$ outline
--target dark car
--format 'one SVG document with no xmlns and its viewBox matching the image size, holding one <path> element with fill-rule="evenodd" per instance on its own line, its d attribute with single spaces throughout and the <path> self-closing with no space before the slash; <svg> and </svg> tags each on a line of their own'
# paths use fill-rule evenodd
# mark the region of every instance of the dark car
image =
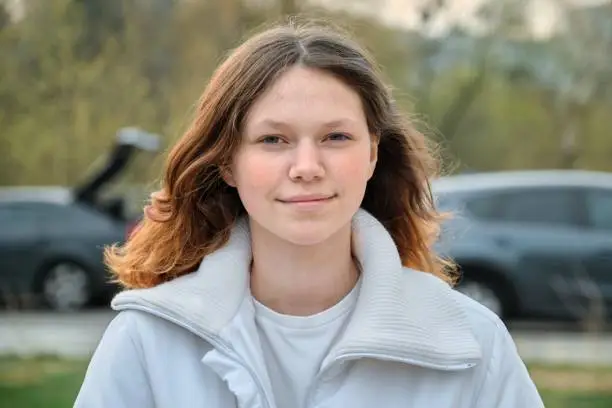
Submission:
<svg viewBox="0 0 612 408">
<path fill-rule="evenodd" d="M 109 276 L 102 262 L 103 246 L 117 242 L 122 243 L 136 222 L 126 213 L 123 198 L 102 199 L 101 189 L 123 171 L 135 153 L 142 150 L 156 150 L 155 137 L 133 129 L 124 129 L 118 133 L 117 142 L 102 169 L 75 189 L 56 187 L 21 187 L 0 189 L 0 301 L 7 306 L 26 307 L 40 305 L 62 310 L 77 309 L 106 300 L 117 288 L 109 282 Z"/>
<path fill-rule="evenodd" d="M 463 276 L 458 289 L 484 304 L 502 317 L 569 319 L 609 318 L 612 314 L 612 173 L 571 170 L 514 171 L 463 175 L 445 177 L 434 182 L 433 188 L 439 209 L 453 212 L 455 216 L 445 223 L 438 248 L 441 253 L 452 258 L 459 266 Z"/>
</svg>

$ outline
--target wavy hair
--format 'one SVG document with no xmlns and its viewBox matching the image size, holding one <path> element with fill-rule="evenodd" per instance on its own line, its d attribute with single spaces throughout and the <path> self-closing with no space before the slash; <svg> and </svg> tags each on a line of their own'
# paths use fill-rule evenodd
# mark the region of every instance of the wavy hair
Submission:
<svg viewBox="0 0 612 408">
<path fill-rule="evenodd" d="M 108 246 L 105 251 L 105 261 L 116 282 L 127 288 L 147 288 L 194 271 L 205 256 L 221 247 L 227 242 L 231 228 L 237 218 L 246 213 L 236 190 L 225 183 L 221 176 L 221 170 L 230 163 L 240 141 L 243 121 L 253 102 L 288 68 L 298 65 L 330 73 L 354 89 L 362 100 L 370 132 L 378 138 L 378 162 L 374 173 L 367 185 L 362 206 L 385 226 L 395 242 L 403 264 L 408 267 L 433 274 L 450 283 L 454 280 L 452 263 L 437 256 L 432 248 L 440 229 L 441 214 L 436 211 L 430 185 L 431 178 L 436 176 L 439 168 L 426 139 L 398 109 L 377 65 L 369 54 L 341 30 L 317 23 L 298 24 L 294 23 L 274 26 L 253 36 L 234 50 L 215 71 L 201 97 L 191 126 L 170 151 L 166 161 L 160 189 L 152 194 L 150 204 L 145 207 L 143 220 L 124 245 Z"/>
</svg>

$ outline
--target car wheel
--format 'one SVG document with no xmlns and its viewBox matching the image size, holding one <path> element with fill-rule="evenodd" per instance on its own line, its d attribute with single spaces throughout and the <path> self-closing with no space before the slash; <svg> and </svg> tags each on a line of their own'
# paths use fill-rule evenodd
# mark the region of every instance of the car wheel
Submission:
<svg viewBox="0 0 612 408">
<path fill-rule="evenodd" d="M 41 293 L 46 304 L 53 309 L 61 311 L 83 309 L 90 301 L 92 296 L 90 275 L 87 270 L 79 264 L 69 261 L 62 261 L 52 265 L 44 272 L 41 287 Z"/>
<path fill-rule="evenodd" d="M 458 291 L 462 293 L 483 305 L 500 317 L 503 317 L 505 312 L 503 303 L 501 297 L 491 286 L 484 282 L 468 279 L 464 279 L 457 288 Z"/>
</svg>

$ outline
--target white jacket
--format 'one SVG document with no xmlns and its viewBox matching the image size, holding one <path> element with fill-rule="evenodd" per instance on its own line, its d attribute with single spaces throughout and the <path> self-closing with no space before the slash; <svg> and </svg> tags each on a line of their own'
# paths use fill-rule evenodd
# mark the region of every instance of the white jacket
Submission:
<svg viewBox="0 0 612 408">
<path fill-rule="evenodd" d="M 307 399 L 306 408 L 370 408 L 374 407 L 431 408 L 540 408 L 543 404 L 506 328 L 498 318 L 486 308 L 454 290 L 433 275 L 403 268 L 395 246 L 385 227 L 361 209 L 353 220 L 356 252 L 363 268 L 362 285 L 355 309 L 344 333 L 325 358 Z M 150 289 L 124 291 L 113 298 L 112 307 L 120 312 L 108 327 L 92 359 L 75 405 L 80 408 L 196 408 L 300 408 L 276 407 L 253 318 L 254 311 L 249 289 L 250 240 L 247 221 L 243 219 L 234 227 L 229 243 L 203 260 L 198 271 Z"/>
</svg>

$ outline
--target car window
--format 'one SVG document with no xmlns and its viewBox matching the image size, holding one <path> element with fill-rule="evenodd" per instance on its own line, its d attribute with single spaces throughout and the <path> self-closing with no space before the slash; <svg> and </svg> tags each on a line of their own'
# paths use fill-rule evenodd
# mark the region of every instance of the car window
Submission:
<svg viewBox="0 0 612 408">
<path fill-rule="evenodd" d="M 503 195 L 498 192 L 490 192 L 488 193 L 483 193 L 475 195 L 466 200 L 465 207 L 467 211 L 478 219 L 487 220 L 499 220 L 501 217 L 501 204 Z"/>
<path fill-rule="evenodd" d="M 587 192 L 586 196 L 588 216 L 589 218 L 589 225 L 595 228 L 605 230 L 612 231 L 612 190 L 592 190 Z"/>
<path fill-rule="evenodd" d="M 83 233 L 87 233 L 91 231 L 107 231 L 114 228 L 114 224 L 110 218 L 84 205 L 73 203 L 69 205 L 54 206 L 47 209 L 45 213 L 45 221 L 48 229 L 54 231 L 55 234 L 72 234 L 76 231 Z"/>
<path fill-rule="evenodd" d="M 482 219 L 518 223 L 555 225 L 566 226 L 575 226 L 580 224 L 581 213 L 578 204 L 576 191 L 571 189 L 551 188 L 527 188 L 523 189 L 515 189 L 508 191 L 498 191 L 492 192 L 488 195 L 484 194 L 473 198 L 466 204 L 466 208 L 477 217 Z"/>
<path fill-rule="evenodd" d="M 22 235 L 28 235 L 40 228 L 40 220 L 37 214 L 31 208 L 23 207 L 10 203 L 0 203 L 0 226 L 1 224 L 0 232 L 11 236 Z"/>
<path fill-rule="evenodd" d="M 65 205 L 52 202 L 10 202 L 5 203 L 0 203 L 0 223 L 3 227 L 8 226 L 7 229 L 18 229 L 35 228 L 39 230 L 52 231 L 56 235 L 60 236 L 71 233 L 78 227 L 79 231 L 92 230 L 106 230 L 111 226 L 111 222 L 107 218 L 84 206 L 76 204 Z"/>
<path fill-rule="evenodd" d="M 61 210 L 62 206 L 55 203 L 43 202 L 24 202 L 14 201 L 16 202 L 6 203 L 2 208 L 22 219 L 35 219 L 38 221 L 45 221 L 48 219 L 58 219 L 61 215 Z"/>
<path fill-rule="evenodd" d="M 446 193 L 438 193 L 434 195 L 434 200 L 437 210 L 446 212 L 447 211 L 454 211 L 458 209 L 460 205 L 460 201 L 457 196 L 452 194 Z"/>
</svg>

